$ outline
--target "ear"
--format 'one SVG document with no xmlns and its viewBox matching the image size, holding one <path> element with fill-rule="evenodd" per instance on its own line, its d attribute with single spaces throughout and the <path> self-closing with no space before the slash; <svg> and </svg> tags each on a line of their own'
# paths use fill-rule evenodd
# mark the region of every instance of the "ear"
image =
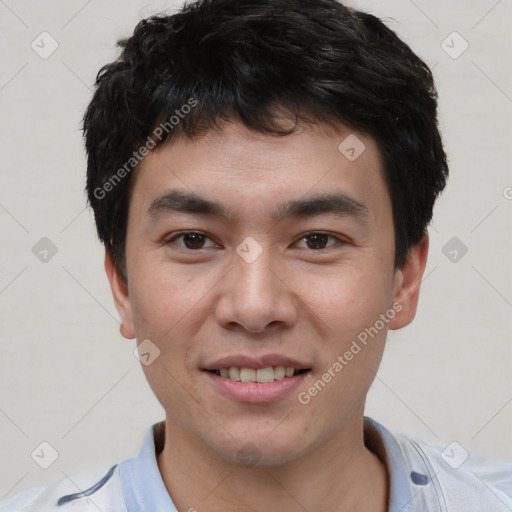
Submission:
<svg viewBox="0 0 512 512">
<path fill-rule="evenodd" d="M 116 308 L 121 320 L 120 331 L 121 335 L 127 339 L 135 339 L 135 332 L 133 324 L 131 305 L 129 297 L 127 285 L 119 273 L 112 256 L 106 249 L 105 251 L 105 270 L 109 280 Z"/>
<path fill-rule="evenodd" d="M 405 265 L 400 269 L 396 270 L 395 275 L 394 300 L 394 304 L 400 305 L 402 309 L 396 308 L 397 313 L 394 318 L 390 321 L 390 329 L 395 330 L 403 327 L 411 323 L 415 316 L 419 297 L 420 287 L 426 265 L 429 245 L 429 238 L 427 232 L 418 244 L 411 248 Z"/>
</svg>

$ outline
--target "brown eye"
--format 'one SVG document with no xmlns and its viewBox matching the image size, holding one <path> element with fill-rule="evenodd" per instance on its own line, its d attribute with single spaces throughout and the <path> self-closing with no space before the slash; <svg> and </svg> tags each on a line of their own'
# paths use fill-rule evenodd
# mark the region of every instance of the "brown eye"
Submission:
<svg viewBox="0 0 512 512">
<path fill-rule="evenodd" d="M 204 236 L 197 233 L 191 233 L 183 235 L 183 238 L 184 244 L 187 248 L 192 249 L 199 249 L 203 247 L 205 237 Z"/>
<path fill-rule="evenodd" d="M 208 247 L 212 247 L 216 245 L 212 243 L 205 246 L 205 242 L 212 239 L 201 233 L 197 232 L 186 232 L 184 233 L 180 233 L 176 235 L 170 239 L 164 242 L 165 245 L 169 245 L 172 243 L 176 243 L 179 247 L 192 250 L 199 250 Z M 181 243 L 177 243 L 176 241 L 181 239 L 183 241 Z"/>
<path fill-rule="evenodd" d="M 336 240 L 337 238 L 331 235 L 324 233 L 310 233 L 310 234 L 303 236 L 300 241 L 304 241 L 307 247 L 305 248 L 316 250 L 325 249 L 330 247 L 336 243 L 327 245 L 330 238 Z"/>
</svg>

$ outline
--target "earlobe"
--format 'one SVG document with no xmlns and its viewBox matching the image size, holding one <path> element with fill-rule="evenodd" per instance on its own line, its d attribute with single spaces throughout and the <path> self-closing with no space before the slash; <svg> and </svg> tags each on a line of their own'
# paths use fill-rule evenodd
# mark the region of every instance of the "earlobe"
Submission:
<svg viewBox="0 0 512 512">
<path fill-rule="evenodd" d="M 426 232 L 420 242 L 410 249 L 407 261 L 403 267 L 395 272 L 394 304 L 397 304 L 397 313 L 390 323 L 390 330 L 399 329 L 409 324 L 414 318 L 416 313 L 421 283 L 426 265 L 428 252 L 429 242 L 428 234 Z"/>
<path fill-rule="evenodd" d="M 127 339 L 134 339 L 135 337 L 130 299 L 129 297 L 127 285 L 121 276 L 109 251 L 105 249 L 105 258 L 104 263 L 105 269 L 110 285 L 117 311 L 121 319 L 120 330 L 121 335 Z"/>
</svg>

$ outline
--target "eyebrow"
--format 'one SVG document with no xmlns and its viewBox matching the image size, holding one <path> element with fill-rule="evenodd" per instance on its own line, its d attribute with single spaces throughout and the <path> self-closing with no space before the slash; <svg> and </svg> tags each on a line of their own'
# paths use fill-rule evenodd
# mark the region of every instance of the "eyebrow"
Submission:
<svg viewBox="0 0 512 512">
<path fill-rule="evenodd" d="M 344 217 L 350 216 L 364 218 L 368 216 L 369 210 L 365 205 L 342 192 L 323 194 L 300 199 L 287 201 L 279 205 L 271 215 L 271 218 L 281 220 L 285 218 L 302 218 L 328 214 Z M 231 220 L 236 217 L 231 209 L 222 203 L 210 200 L 193 193 L 179 190 L 170 190 L 155 199 L 148 208 L 147 213 L 152 217 L 156 218 L 177 212 L 210 217 L 218 217 L 227 221 Z"/>
</svg>

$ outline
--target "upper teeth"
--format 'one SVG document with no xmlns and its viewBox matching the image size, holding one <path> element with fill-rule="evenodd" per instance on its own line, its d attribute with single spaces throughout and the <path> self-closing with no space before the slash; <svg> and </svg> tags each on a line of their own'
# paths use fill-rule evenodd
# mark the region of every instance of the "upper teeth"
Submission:
<svg viewBox="0 0 512 512">
<path fill-rule="evenodd" d="M 276 367 L 268 367 L 260 369 L 231 367 L 227 368 L 222 368 L 217 372 L 221 377 L 228 378 L 235 381 L 265 383 L 272 382 L 275 380 L 280 380 L 286 377 L 292 377 L 295 373 L 296 369 L 289 367 L 288 368 L 281 366 Z"/>
</svg>

